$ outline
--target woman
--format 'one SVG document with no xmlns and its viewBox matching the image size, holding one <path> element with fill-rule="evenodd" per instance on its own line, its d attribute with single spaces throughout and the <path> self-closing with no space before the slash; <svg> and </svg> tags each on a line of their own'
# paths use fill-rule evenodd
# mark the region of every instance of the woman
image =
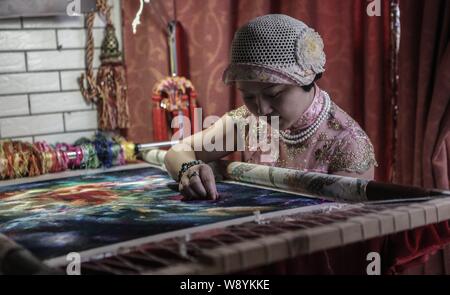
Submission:
<svg viewBox="0 0 450 295">
<path fill-rule="evenodd" d="M 315 83 L 324 73 L 325 58 L 322 39 L 317 33 L 302 22 L 285 15 L 276 14 L 258 17 L 242 27 L 236 33 L 232 43 L 230 64 L 224 73 L 224 82 L 228 84 L 234 82 L 243 95 L 245 105 L 226 114 L 211 127 L 188 138 L 168 151 L 165 158 L 166 168 L 173 178 L 179 181 L 179 188 L 183 195 L 191 199 L 218 199 L 213 172 L 206 163 L 219 159 L 236 150 L 240 150 L 239 140 L 242 139 L 245 145 L 244 160 L 249 162 L 303 170 L 369 179 L 373 179 L 376 162 L 372 145 L 368 137 L 356 122 L 333 102 L 327 93 L 319 88 Z M 232 149 L 224 149 L 198 148 L 198 143 L 203 142 L 205 138 L 212 138 L 225 144 L 232 138 Z M 259 141 L 266 134 L 268 138 L 267 143 L 263 140 Z"/>
</svg>

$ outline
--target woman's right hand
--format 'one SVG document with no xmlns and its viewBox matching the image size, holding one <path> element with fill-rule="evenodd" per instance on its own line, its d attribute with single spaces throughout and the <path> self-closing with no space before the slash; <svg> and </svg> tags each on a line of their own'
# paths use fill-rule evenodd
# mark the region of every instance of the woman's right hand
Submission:
<svg viewBox="0 0 450 295">
<path fill-rule="evenodd" d="M 219 196 L 216 187 L 215 178 L 211 167 L 206 164 L 199 164 L 191 167 L 182 174 L 179 184 L 179 190 L 186 199 L 187 200 L 216 200 Z"/>
</svg>

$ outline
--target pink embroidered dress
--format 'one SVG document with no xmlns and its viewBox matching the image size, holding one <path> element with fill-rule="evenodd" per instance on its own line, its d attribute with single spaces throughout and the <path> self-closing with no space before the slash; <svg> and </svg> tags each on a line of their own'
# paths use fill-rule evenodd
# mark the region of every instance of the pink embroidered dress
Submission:
<svg viewBox="0 0 450 295">
<path fill-rule="evenodd" d="M 251 151 L 249 133 L 251 129 L 248 123 L 246 128 L 238 128 L 245 144 L 244 159 L 247 162 L 321 173 L 333 173 L 342 171 L 352 173 L 364 173 L 373 166 L 377 166 L 373 147 L 367 135 L 353 119 L 334 103 L 330 99 L 330 105 L 328 111 L 313 135 L 303 142 L 296 144 L 287 143 L 280 138 L 278 142 L 278 148 L 276 152 L 264 150 L 258 143 Z M 326 110 L 326 102 L 329 96 L 315 85 L 315 96 L 311 104 L 295 124 L 287 130 L 283 130 L 284 134 L 298 134 L 317 122 Z M 236 124 L 245 124 L 252 115 L 245 105 L 227 113 Z M 278 130 L 273 130 L 268 126 L 269 139 L 279 134 Z M 254 118 L 258 123 L 259 128 L 265 128 L 264 121 Z"/>
</svg>

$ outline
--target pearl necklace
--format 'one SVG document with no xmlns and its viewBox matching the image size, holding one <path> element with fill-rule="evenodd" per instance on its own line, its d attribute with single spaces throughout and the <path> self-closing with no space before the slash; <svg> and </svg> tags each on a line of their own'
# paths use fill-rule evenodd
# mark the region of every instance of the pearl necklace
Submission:
<svg viewBox="0 0 450 295">
<path fill-rule="evenodd" d="M 324 90 L 323 92 L 325 100 L 325 104 L 319 116 L 314 123 L 301 132 L 296 134 L 292 135 L 280 130 L 279 134 L 281 138 L 285 143 L 293 145 L 301 143 L 305 141 L 311 137 L 318 129 L 323 122 L 323 121 L 327 119 L 331 106 L 331 100 L 328 94 Z"/>
</svg>

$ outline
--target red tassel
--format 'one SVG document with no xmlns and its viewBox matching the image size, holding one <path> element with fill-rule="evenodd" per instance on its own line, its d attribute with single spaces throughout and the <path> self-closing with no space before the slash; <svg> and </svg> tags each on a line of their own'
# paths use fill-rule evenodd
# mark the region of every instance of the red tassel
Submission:
<svg viewBox="0 0 450 295">
<path fill-rule="evenodd" d="M 152 97 L 153 103 L 152 115 L 153 129 L 153 140 L 156 141 L 164 141 L 168 140 L 168 129 L 166 121 L 166 111 L 159 106 L 161 98 L 160 97 L 156 95 Z"/>
</svg>

